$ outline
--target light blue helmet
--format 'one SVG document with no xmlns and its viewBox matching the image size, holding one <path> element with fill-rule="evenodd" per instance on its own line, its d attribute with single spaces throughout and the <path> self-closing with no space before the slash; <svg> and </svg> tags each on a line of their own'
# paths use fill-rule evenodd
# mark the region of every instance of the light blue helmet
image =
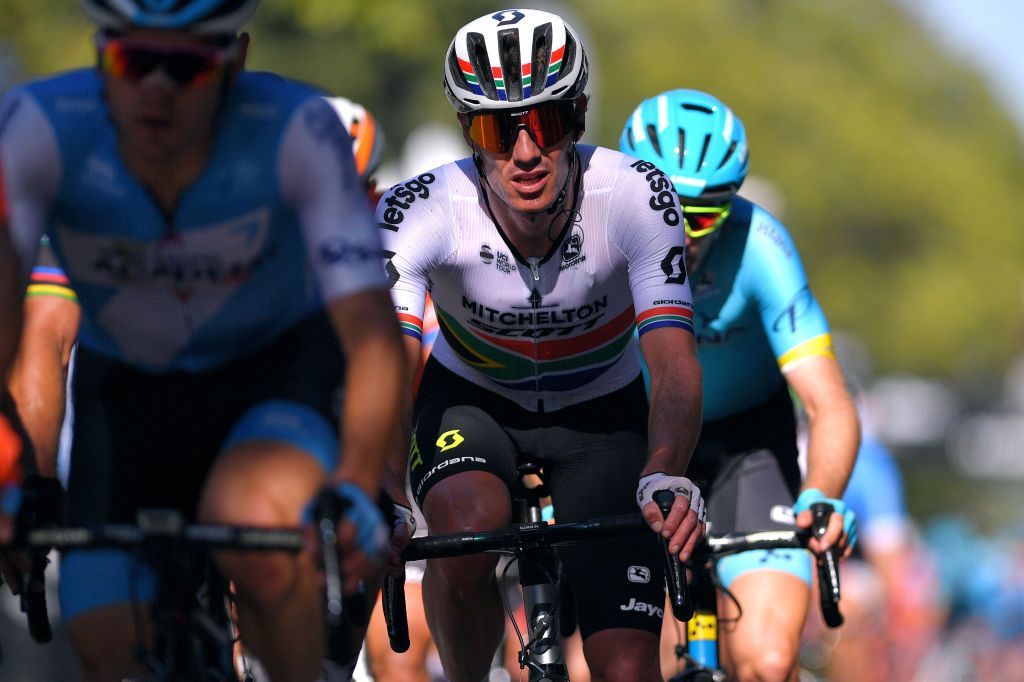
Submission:
<svg viewBox="0 0 1024 682">
<path fill-rule="evenodd" d="M 86 15 L 103 31 L 119 31 L 131 28 L 147 28 L 189 31 L 200 34 L 227 35 L 237 33 L 255 12 L 260 0 L 80 0 Z"/>
<path fill-rule="evenodd" d="M 679 89 L 666 92 L 646 100 L 638 105 L 624 126 L 619 145 L 622 152 L 653 163 L 669 177 L 680 197 L 715 202 L 726 200 L 738 191 L 748 172 L 748 149 L 744 126 L 728 107 L 715 97 L 697 90 Z"/>
</svg>

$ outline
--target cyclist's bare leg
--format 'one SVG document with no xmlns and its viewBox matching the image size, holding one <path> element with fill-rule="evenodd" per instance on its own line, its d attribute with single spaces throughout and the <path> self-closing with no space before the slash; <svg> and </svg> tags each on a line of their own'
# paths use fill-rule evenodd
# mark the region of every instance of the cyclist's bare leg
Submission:
<svg viewBox="0 0 1024 682">
<path fill-rule="evenodd" d="M 741 682 L 795 682 L 798 678 L 799 643 L 810 598 L 810 587 L 798 577 L 781 571 L 761 570 L 742 574 L 728 587 L 742 606 L 742 616 L 737 622 L 729 624 L 721 622 L 736 615 L 736 605 L 730 600 L 719 596 L 721 658 L 734 677 Z"/>
<path fill-rule="evenodd" d="M 245 645 L 262 662 L 272 680 L 313 681 L 319 673 L 324 652 L 323 604 L 313 558 L 307 551 L 296 556 L 285 553 L 223 552 L 216 556 L 218 565 L 227 578 L 233 581 L 237 592 L 239 630 Z M 279 527 L 294 527 L 300 524 L 303 509 L 325 482 L 325 474 L 321 465 L 303 450 L 280 442 L 248 440 L 233 447 L 219 457 L 207 479 L 200 503 L 199 516 L 203 522 Z"/>
<path fill-rule="evenodd" d="M 83 682 L 119 682 L 125 678 L 138 676 L 144 673 L 143 667 L 133 658 L 141 636 L 148 648 L 152 642 L 152 633 L 150 629 L 149 607 L 141 605 L 134 609 L 131 605 L 120 604 L 97 608 L 86 612 L 68 622 L 67 627 L 68 637 L 81 662 Z M 141 615 L 138 625 L 144 629 L 141 634 L 136 627 L 136 614 Z"/>
<path fill-rule="evenodd" d="M 661 682 L 659 655 L 659 637 L 652 633 L 636 629 L 612 628 L 599 631 L 587 637 L 583 643 L 583 651 L 590 670 L 592 682 Z"/>
<path fill-rule="evenodd" d="M 478 682 L 486 677 L 494 654 L 502 638 L 504 614 L 495 576 L 497 555 L 483 555 L 428 561 L 423 581 L 424 604 L 428 621 L 447 676 L 454 682 Z M 427 493 L 423 508 L 428 527 L 434 535 L 502 528 L 510 524 L 511 506 L 509 491 L 500 479 L 488 472 L 470 471 L 454 475 L 439 482 Z"/>
</svg>

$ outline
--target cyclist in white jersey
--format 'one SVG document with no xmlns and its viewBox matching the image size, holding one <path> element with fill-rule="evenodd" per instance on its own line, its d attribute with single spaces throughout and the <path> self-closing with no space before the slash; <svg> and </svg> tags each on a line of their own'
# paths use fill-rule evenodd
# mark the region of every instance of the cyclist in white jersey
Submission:
<svg viewBox="0 0 1024 682">
<path fill-rule="evenodd" d="M 238 33 L 259 0 L 82 0 L 96 26 L 97 68 L 77 70 L 18 87 L 0 103 L 0 157 L 11 225 L 0 235 L 0 290 L 0 375 L 7 372 L 18 337 L 17 313 L 41 235 L 45 232 L 80 301 L 83 315 L 72 391 L 76 410 L 68 497 L 69 523 L 131 522 L 138 507 L 175 507 L 190 519 L 261 526 L 297 526 L 317 492 L 330 487 L 351 504 L 342 522 L 342 561 L 348 590 L 372 571 L 387 547 L 387 529 L 374 501 L 387 441 L 397 422 L 404 358 L 380 263 L 380 244 L 354 164 L 349 136 L 322 93 L 272 74 L 244 71 L 248 35 Z M 237 589 L 241 636 L 276 680 L 313 680 L 323 654 L 322 605 L 312 552 L 293 556 L 237 553 L 216 558 Z M 130 602 L 153 600 L 156 575 L 125 552 L 70 552 L 61 559 L 61 608 L 87 680 L 118 680 L 138 672 L 132 653 L 142 634 Z"/>
<path fill-rule="evenodd" d="M 700 422 L 701 393 L 678 203 L 667 178 L 652 166 L 607 149 L 580 145 L 586 106 L 587 56 L 577 34 L 556 15 L 534 10 L 506 10 L 478 18 L 458 31 L 445 58 L 445 87 L 473 155 L 395 185 L 377 205 L 394 302 L 408 340 L 409 358 L 418 358 L 425 296 L 430 293 L 441 330 L 421 380 L 410 424 L 408 459 L 398 460 L 387 492 L 401 500 L 405 467 L 432 534 L 499 528 L 513 521 L 509 495 L 517 480 L 517 462 L 527 457 L 542 463 L 560 521 L 634 511 L 638 503 L 652 528 L 669 539 L 670 550 L 686 558 L 703 530 L 703 502 L 696 487 L 683 476 Z M 568 579 L 574 593 L 587 661 L 596 679 L 660 680 L 657 651 L 663 600 L 662 562 L 655 535 L 575 548 L 564 556 Z M 483 679 L 502 633 L 502 611 L 494 575 L 495 560 L 487 556 L 428 562 L 423 587 L 428 620 L 448 676 L 455 681 Z M 641 349 L 653 371 L 650 410 L 644 395 L 633 329 L 639 325 Z M 664 522 L 650 495 L 662 488 L 678 492 L 671 514 Z"/>
</svg>

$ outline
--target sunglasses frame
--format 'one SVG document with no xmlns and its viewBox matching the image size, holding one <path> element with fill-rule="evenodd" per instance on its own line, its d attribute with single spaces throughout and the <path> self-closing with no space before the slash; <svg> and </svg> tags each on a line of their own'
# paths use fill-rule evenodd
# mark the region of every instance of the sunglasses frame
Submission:
<svg viewBox="0 0 1024 682">
<path fill-rule="evenodd" d="M 696 239 L 707 235 L 719 229 L 728 217 L 731 211 L 732 205 L 731 200 L 726 203 L 721 205 L 708 206 L 696 205 L 681 205 L 681 210 L 686 234 L 692 239 Z M 694 214 L 718 214 L 718 216 L 712 225 L 706 228 L 692 229 L 687 218 L 687 212 Z"/>
<path fill-rule="evenodd" d="M 568 100 L 552 100 L 535 106 L 522 109 L 504 109 L 479 111 L 461 115 L 462 122 L 466 136 L 471 142 L 482 150 L 497 154 L 507 154 L 514 148 L 519 130 L 524 128 L 537 145 L 543 149 L 547 149 L 559 143 L 567 136 L 575 133 L 578 129 L 578 109 L 576 102 Z M 474 123 L 490 116 L 494 121 L 492 126 L 498 134 L 491 137 L 501 144 L 500 149 L 485 145 L 483 130 L 474 131 Z M 543 122 L 557 120 L 564 129 L 556 140 L 546 145 L 538 137 L 548 138 L 542 131 Z M 557 110 L 557 117 L 548 116 L 540 117 L 538 113 L 546 110 Z M 536 126 L 528 122 L 537 118 Z M 523 122 L 514 121 L 520 117 Z"/>
<path fill-rule="evenodd" d="M 200 44 L 172 46 L 143 38 L 135 38 L 110 35 L 99 33 L 96 39 L 99 70 L 113 77 L 136 83 L 140 82 L 157 69 L 161 69 L 180 88 L 198 87 L 208 82 L 238 55 L 238 41 L 234 39 L 226 45 L 220 46 Z M 142 50 L 159 56 L 153 67 L 138 76 L 127 73 L 117 73 L 117 69 L 111 64 L 112 58 L 106 53 L 111 48 L 124 50 L 129 53 L 132 49 Z M 207 64 L 203 69 L 198 70 L 183 82 L 166 63 L 176 55 L 188 55 L 206 60 Z"/>
</svg>

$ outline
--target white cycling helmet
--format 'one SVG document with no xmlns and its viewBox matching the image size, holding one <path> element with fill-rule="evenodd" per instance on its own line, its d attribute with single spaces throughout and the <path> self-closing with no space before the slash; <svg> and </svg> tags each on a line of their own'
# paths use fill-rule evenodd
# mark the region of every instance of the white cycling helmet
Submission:
<svg viewBox="0 0 1024 682">
<path fill-rule="evenodd" d="M 504 109 L 519 109 L 552 100 L 575 100 L 584 94 L 588 76 L 588 64 L 584 47 L 575 31 L 558 16 L 544 11 L 527 9 L 497 11 L 479 18 L 460 29 L 449 47 L 445 62 L 445 92 L 453 106 L 462 114 L 483 110 Z"/>
<path fill-rule="evenodd" d="M 366 180 L 374 171 L 380 162 L 384 146 L 384 135 L 371 114 L 361 105 L 343 97 L 330 97 L 329 100 L 352 139 L 354 157 L 358 174 L 361 179 Z"/>
<path fill-rule="evenodd" d="M 216 35 L 232 35 L 238 32 L 255 12 L 260 0 L 81 0 L 85 14 L 103 31 L 119 31 L 134 27 L 175 30 L 188 30 L 199 34 Z"/>
</svg>

